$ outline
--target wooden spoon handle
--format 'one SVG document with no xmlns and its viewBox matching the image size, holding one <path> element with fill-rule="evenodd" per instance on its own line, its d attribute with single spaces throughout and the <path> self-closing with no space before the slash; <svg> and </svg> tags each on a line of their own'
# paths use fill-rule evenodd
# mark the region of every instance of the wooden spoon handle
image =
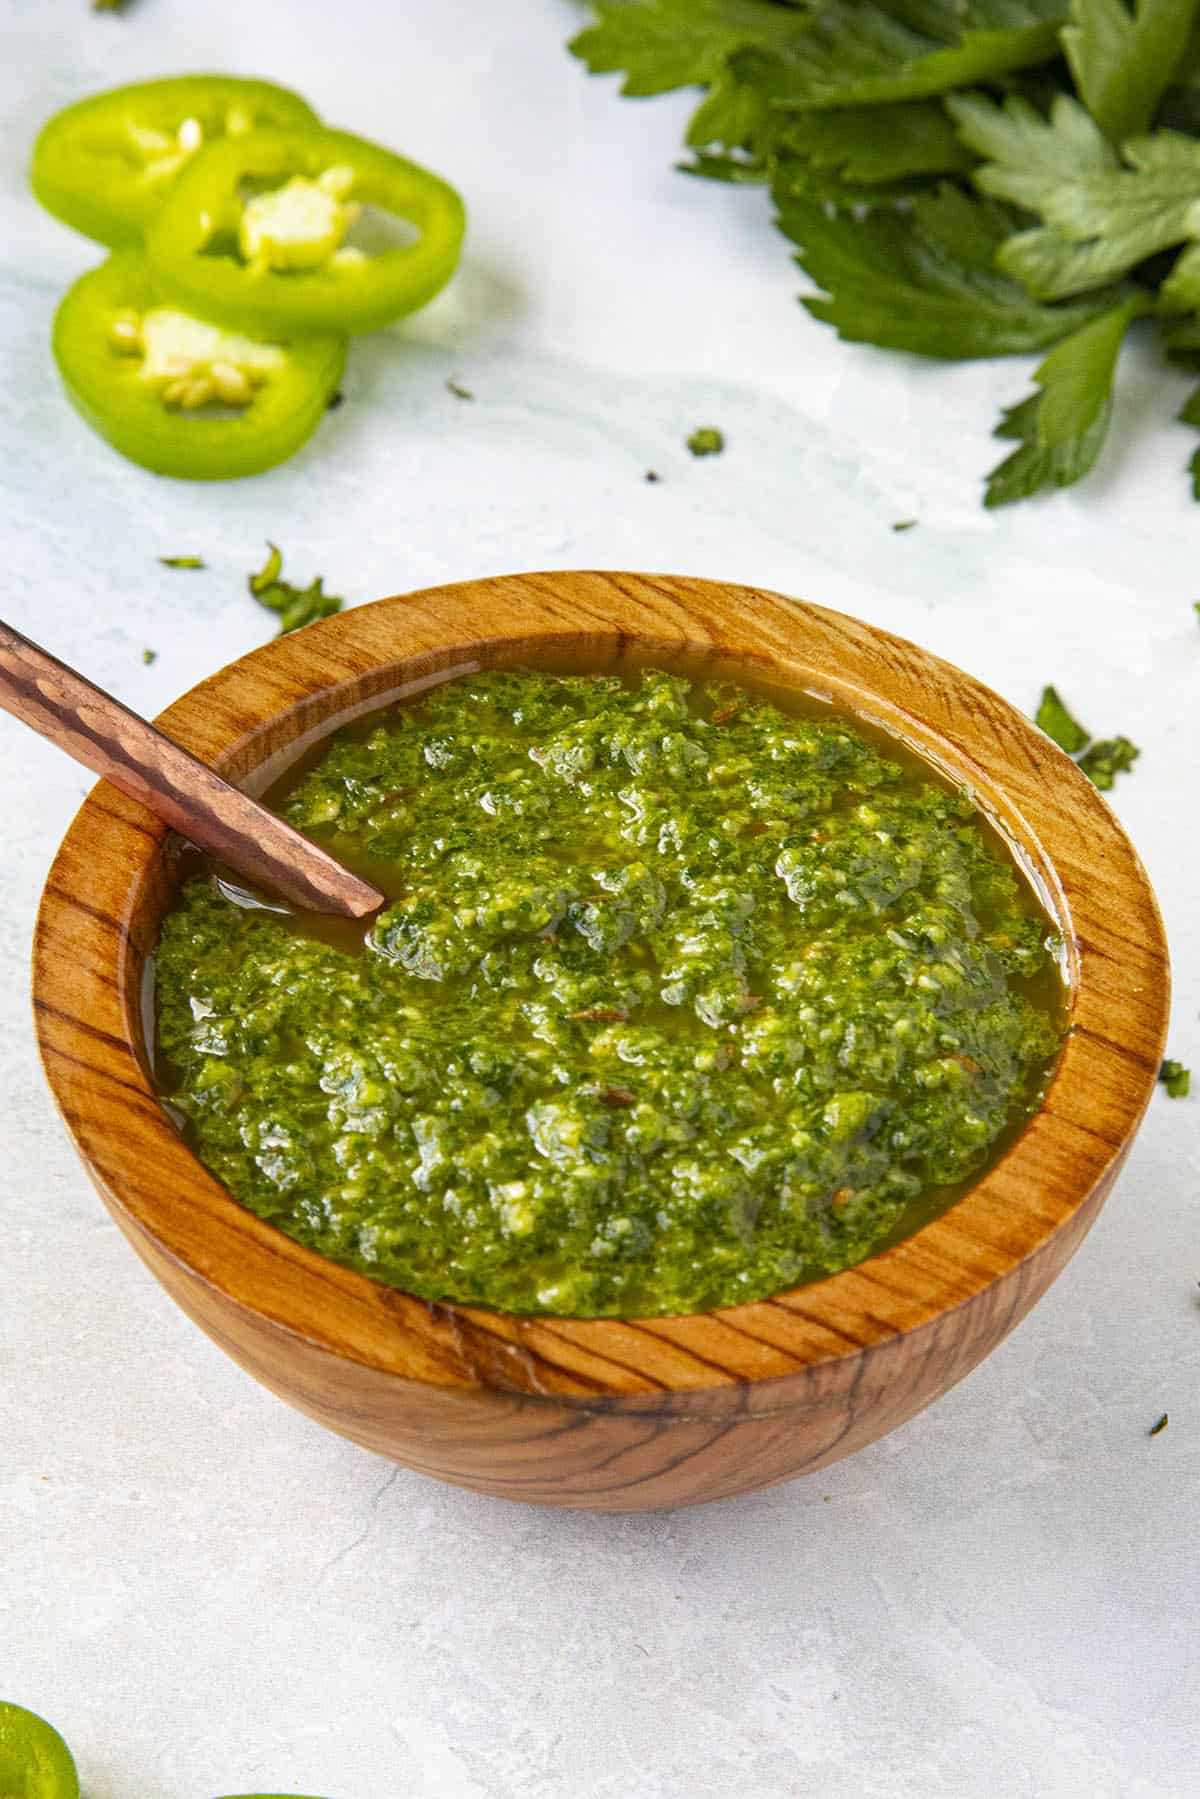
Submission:
<svg viewBox="0 0 1200 1799">
<path fill-rule="evenodd" d="M 364 917 L 384 904 L 384 896 L 263 806 L 221 779 L 215 772 L 124 705 L 0 621 L 0 706 L 146 807 L 194 843 L 230 865 L 237 872 L 300 908 L 347 917 Z"/>
</svg>

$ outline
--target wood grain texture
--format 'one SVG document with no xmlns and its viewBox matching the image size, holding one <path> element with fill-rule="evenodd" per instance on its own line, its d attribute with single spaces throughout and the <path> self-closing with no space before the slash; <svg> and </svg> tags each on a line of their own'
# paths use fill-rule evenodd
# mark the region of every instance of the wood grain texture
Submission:
<svg viewBox="0 0 1200 1799">
<path fill-rule="evenodd" d="M 893 1429 L 969 1372 L 1038 1300 L 1081 1241 L 1116 1176 L 1153 1089 L 1162 1051 L 1170 987 L 1161 921 L 1144 870 L 1110 810 L 1074 764 L 997 694 L 912 645 L 849 618 L 759 590 L 667 577 L 598 572 L 536 574 L 457 584 L 361 607 L 264 647 L 194 689 L 162 715 L 163 728 L 231 779 L 259 790 L 310 742 L 358 714 L 452 672 L 502 664 L 650 655 L 660 665 L 708 654 L 820 697 L 893 734 L 971 788 L 1010 841 L 1065 935 L 1071 993 L 1071 1031 L 1044 1104 L 1002 1159 L 942 1218 L 856 1268 L 776 1298 L 711 1314 L 635 1321 L 528 1319 L 418 1300 L 322 1260 L 244 1210 L 186 1149 L 154 1096 L 142 1032 L 142 974 L 173 884 L 173 839 L 147 809 L 101 784 L 81 809 L 52 867 L 37 927 L 33 989 L 44 1068 L 83 1160 L 117 1221 L 144 1260 L 193 1319 L 268 1388 L 340 1433 L 428 1474 L 512 1499 L 612 1511 L 678 1506 L 742 1492 L 822 1467 Z"/>
<path fill-rule="evenodd" d="M 365 917 L 383 905 L 383 895 L 271 812 L 229 784 L 197 758 L 103 690 L 0 621 L 0 706 L 134 799 L 245 878 L 303 909 L 353 918 Z"/>
</svg>

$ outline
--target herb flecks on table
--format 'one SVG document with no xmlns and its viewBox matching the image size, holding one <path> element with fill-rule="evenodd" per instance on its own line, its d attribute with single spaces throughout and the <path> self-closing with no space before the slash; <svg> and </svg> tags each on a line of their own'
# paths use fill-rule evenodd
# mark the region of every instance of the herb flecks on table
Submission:
<svg viewBox="0 0 1200 1799">
<path fill-rule="evenodd" d="M 840 720 L 789 716 L 741 689 L 651 671 L 638 680 L 496 671 L 453 682 L 336 738 L 282 804 L 288 820 L 397 894 L 361 946 L 337 944 L 233 905 L 204 877 L 189 881 L 165 924 L 156 970 L 163 1080 L 200 1156 L 246 1205 L 323 1254 L 419 1295 L 564 1316 L 669 1313 L 758 1298 L 853 1263 L 934 1215 L 985 1167 L 1005 1133 L 1036 1104 L 1060 1035 L 1050 927 L 965 796 L 933 784 L 922 767 L 897 763 Z"/>
<path fill-rule="evenodd" d="M 343 598 L 325 593 L 323 577 L 318 576 L 305 588 L 299 588 L 282 579 L 283 558 L 278 546 L 268 542 L 268 557 L 262 568 L 248 577 L 248 589 L 258 603 L 279 616 L 279 635 L 284 635 L 339 612 L 344 604 Z"/>
<path fill-rule="evenodd" d="M 686 440 L 686 446 L 694 457 L 704 457 L 721 453 L 725 447 L 725 439 L 723 433 L 715 427 L 700 427 L 693 431 Z"/>
<path fill-rule="evenodd" d="M 1130 770 L 1141 752 L 1125 735 L 1093 741 L 1089 732 L 1072 714 L 1053 685 L 1044 687 L 1035 722 L 1055 743 L 1075 760 L 1077 765 L 1099 789 L 1107 791 L 1113 787 L 1117 774 Z"/>
<path fill-rule="evenodd" d="M 987 479 L 984 502 L 993 508 L 1080 480 L 1094 465 L 1108 436 L 1119 353 L 1130 331 L 1157 332 L 1169 357 L 1193 365 L 1200 357 L 1200 43 L 1193 34 L 1198 0 L 932 0 L 918 5 L 871 0 L 825 0 L 820 7 L 770 0 L 593 0 L 594 21 L 569 46 L 596 73 L 620 72 L 623 93 L 639 97 L 697 84 L 707 90 L 686 128 L 687 174 L 723 182 L 768 185 L 780 227 L 817 291 L 803 304 L 847 340 L 953 360 L 1039 351 L 1034 393 L 1006 409 L 996 433 L 1016 446 Z M 1179 416 L 1200 427 L 1200 392 Z M 1199 450 L 1190 467 L 1200 496 Z"/>
<path fill-rule="evenodd" d="M 1164 1412 L 1149 1430 L 1147 1434 L 1151 1437 L 1155 1437 L 1167 1428 L 1169 1421 L 1169 1415 Z"/>
<path fill-rule="evenodd" d="M 1113 787 L 1117 774 L 1130 771 L 1140 754 L 1140 749 L 1122 734 L 1114 738 L 1093 742 L 1078 760 L 1078 765 L 1098 789 L 1106 791 Z"/>
<path fill-rule="evenodd" d="M 200 555 L 177 555 L 175 556 L 161 556 L 157 559 L 164 567 L 175 570 L 202 570 L 207 566 Z"/>
<path fill-rule="evenodd" d="M 1090 732 L 1075 719 L 1053 685 L 1047 685 L 1043 691 L 1035 719 L 1036 724 L 1066 753 L 1073 755 L 1085 748 L 1090 741 Z"/>
<path fill-rule="evenodd" d="M 1168 1059 L 1163 1061 L 1157 1079 L 1171 1098 L 1187 1098 L 1190 1093 L 1191 1072 L 1189 1068 L 1176 1060 Z"/>
</svg>

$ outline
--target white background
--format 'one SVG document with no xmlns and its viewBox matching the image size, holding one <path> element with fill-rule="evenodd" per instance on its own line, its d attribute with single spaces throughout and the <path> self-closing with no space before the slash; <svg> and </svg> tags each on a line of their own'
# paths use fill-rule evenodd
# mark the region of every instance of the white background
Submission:
<svg viewBox="0 0 1200 1799">
<path fill-rule="evenodd" d="M 688 98 L 626 103 L 562 53 L 580 12 L 566 0 L 135 0 L 125 17 L 91 17 L 83 0 L 0 3 L 1 609 L 17 624 L 147 713 L 271 632 L 243 585 L 272 536 L 297 580 L 319 573 L 352 603 L 442 580 L 528 567 L 608 565 L 734 577 L 840 606 L 923 642 L 1029 708 L 1051 678 L 1097 734 L 1126 730 L 1145 752 L 1113 797 L 1159 888 L 1177 961 L 1172 1053 L 1200 1066 L 1197 805 L 1200 782 L 1200 518 L 1182 472 L 1196 437 L 1173 422 L 1187 381 L 1136 351 L 1121 374 L 1118 420 L 1100 470 L 1084 490 L 991 516 L 977 505 L 997 409 L 1027 392 L 1027 363 L 938 366 L 841 345 L 796 306 L 799 281 L 761 195 L 709 187 L 670 172 Z M 882 1444 L 795 1486 L 697 1511 L 617 1520 L 524 1509 L 444 1488 L 342 1443 L 261 1392 L 183 1319 L 116 1235 L 76 1163 L 38 1074 L 27 1013 L 26 960 L 37 893 L 57 840 L 88 784 L 82 772 L 3 717 L 0 885 L 0 1694 L 49 1715 L 76 1749 L 87 1799 L 197 1799 L 258 1788 L 348 1799 L 1184 1799 L 1199 1793 L 1200 1103 L 1156 1098 L 1128 1168 L 1089 1241 L 1033 1317 L 960 1388 Z M 392 144 L 450 176 L 467 196 L 473 223 L 461 277 L 417 320 L 354 346 L 342 407 L 288 467 L 230 486 L 165 483 L 121 461 L 72 414 L 55 385 L 47 338 L 58 294 L 99 252 L 37 209 L 25 191 L 25 150 L 42 118 L 85 92 L 132 78 L 210 68 L 273 76 L 304 90 L 327 118 Z M 681 439 L 704 422 L 726 430 L 726 455 L 694 462 Z M 164 572 L 158 554 L 201 552 L 207 573 Z M 447 395 L 450 374 L 474 389 L 474 404 Z"/>
</svg>

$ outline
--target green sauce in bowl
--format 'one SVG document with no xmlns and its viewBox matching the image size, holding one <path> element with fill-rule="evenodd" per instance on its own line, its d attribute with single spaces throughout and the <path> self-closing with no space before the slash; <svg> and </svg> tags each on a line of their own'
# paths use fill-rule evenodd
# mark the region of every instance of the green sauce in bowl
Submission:
<svg viewBox="0 0 1200 1799">
<path fill-rule="evenodd" d="M 235 903 L 206 866 L 192 873 L 164 924 L 155 975 L 162 1088 L 200 1158 L 255 1213 L 320 1253 L 414 1294 L 529 1314 L 632 1316 L 691 1312 L 755 1300 L 848 1267 L 937 1214 L 974 1182 L 1039 1102 L 1059 1043 L 1063 1002 L 1053 930 L 974 802 L 836 716 L 795 716 L 737 686 L 648 670 L 635 679 L 508 670 L 458 679 L 335 736 L 279 802 L 284 815 L 394 896 L 365 938 Z"/>
</svg>

